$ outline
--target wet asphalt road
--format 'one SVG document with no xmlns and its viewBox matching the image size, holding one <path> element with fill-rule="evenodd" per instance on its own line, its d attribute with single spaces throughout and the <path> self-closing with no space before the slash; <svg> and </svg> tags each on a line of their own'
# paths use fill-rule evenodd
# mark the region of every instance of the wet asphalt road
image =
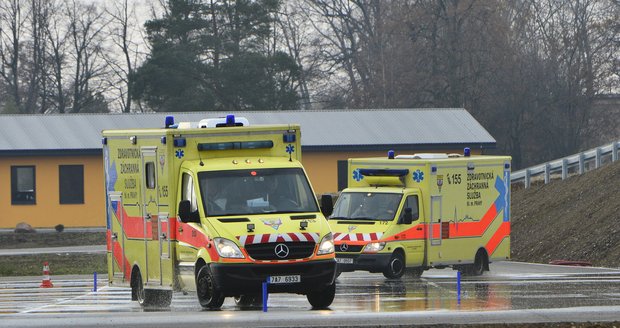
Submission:
<svg viewBox="0 0 620 328">
<path fill-rule="evenodd" d="M 100 276 L 97 293 L 93 291 L 93 277 L 51 277 L 55 287 L 48 289 L 39 288 L 40 278 L 0 278 L 0 327 L 56 327 L 79 326 L 154 327 L 186 327 L 225 326 L 251 327 L 276 326 L 347 326 L 380 325 L 389 326 L 425 324 L 502 323 L 529 322 L 610 321 L 620 321 L 620 270 L 610 269 L 554 266 L 508 262 L 500 262 L 491 264 L 491 271 L 480 277 L 462 277 L 461 296 L 457 295 L 456 272 L 449 269 L 428 271 L 419 279 L 386 280 L 381 274 L 371 274 L 363 272 L 345 273 L 338 278 L 336 298 L 329 310 L 313 311 L 304 296 L 285 294 L 269 294 L 268 313 L 263 313 L 261 308 L 239 309 L 229 297 L 220 311 L 202 311 L 194 294 L 175 293 L 170 309 L 144 312 L 136 302 L 131 302 L 129 288 L 107 287 L 105 277 Z"/>
</svg>

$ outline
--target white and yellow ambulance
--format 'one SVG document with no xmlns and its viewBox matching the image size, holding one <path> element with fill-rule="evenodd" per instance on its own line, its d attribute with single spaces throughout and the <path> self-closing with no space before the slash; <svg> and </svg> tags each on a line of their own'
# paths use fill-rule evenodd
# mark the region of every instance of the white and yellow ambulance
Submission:
<svg viewBox="0 0 620 328">
<path fill-rule="evenodd" d="M 235 297 L 240 306 L 256 303 L 262 291 L 262 282 L 268 282 L 268 291 L 304 294 L 314 308 L 329 307 L 335 295 L 335 257 L 332 236 L 301 163 L 300 127 L 296 125 L 249 125 L 248 120 L 231 116 L 224 118 L 206 119 L 199 122 L 174 124 L 174 117 L 166 117 L 165 126 L 158 129 L 106 130 L 102 134 L 107 200 L 108 264 L 110 285 L 131 285 L 132 298 L 144 306 L 169 306 L 173 292 L 195 290 L 202 308 L 220 309 L 225 297 Z"/>
<path fill-rule="evenodd" d="M 399 278 L 407 271 L 418 277 L 425 269 L 451 267 L 472 275 L 479 275 L 489 268 L 490 261 L 510 259 L 510 176 L 511 158 L 507 156 L 471 156 L 468 148 L 463 154 L 438 154 L 430 153 L 394 156 L 390 151 L 387 158 L 361 158 L 348 160 L 348 187 L 341 192 L 329 220 L 333 233 L 338 265 L 338 273 L 357 270 L 383 273 L 386 278 Z"/>
</svg>

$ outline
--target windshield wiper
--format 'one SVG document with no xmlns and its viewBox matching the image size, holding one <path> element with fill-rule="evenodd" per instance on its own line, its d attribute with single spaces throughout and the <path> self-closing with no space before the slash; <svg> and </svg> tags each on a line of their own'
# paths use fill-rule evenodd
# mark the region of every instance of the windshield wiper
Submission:
<svg viewBox="0 0 620 328">
<path fill-rule="evenodd" d="M 376 218 L 368 217 L 354 217 L 350 219 L 354 220 L 376 220 Z"/>
<path fill-rule="evenodd" d="M 352 218 L 347 217 L 330 217 L 327 219 L 332 220 L 348 220 Z"/>
</svg>

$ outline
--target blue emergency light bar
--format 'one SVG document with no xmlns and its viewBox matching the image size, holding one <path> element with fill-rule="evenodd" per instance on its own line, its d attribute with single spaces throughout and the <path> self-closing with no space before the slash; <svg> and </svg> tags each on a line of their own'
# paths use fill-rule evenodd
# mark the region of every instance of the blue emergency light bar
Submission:
<svg viewBox="0 0 620 328">
<path fill-rule="evenodd" d="M 169 128 L 174 125 L 174 117 L 170 115 L 169 115 L 165 117 L 165 128 Z"/>
<path fill-rule="evenodd" d="M 359 173 L 364 176 L 391 176 L 400 177 L 405 176 L 409 173 L 409 169 L 361 169 L 360 168 Z"/>
<path fill-rule="evenodd" d="M 258 141 L 236 142 L 231 142 L 209 143 L 200 143 L 196 146 L 199 151 L 208 150 L 221 150 L 244 149 L 262 149 L 273 148 L 273 141 L 269 140 L 262 141 Z"/>
</svg>

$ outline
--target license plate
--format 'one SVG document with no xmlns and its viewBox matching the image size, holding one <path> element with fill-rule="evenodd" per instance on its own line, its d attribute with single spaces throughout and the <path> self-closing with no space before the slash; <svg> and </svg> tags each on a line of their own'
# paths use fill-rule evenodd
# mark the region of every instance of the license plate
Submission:
<svg viewBox="0 0 620 328">
<path fill-rule="evenodd" d="M 337 256 L 336 261 L 337 263 L 346 264 L 352 264 L 354 263 L 353 258 L 338 258 Z"/>
<path fill-rule="evenodd" d="M 269 284 L 284 284 L 297 283 L 301 282 L 301 280 L 300 275 L 287 275 L 285 276 L 270 276 L 269 279 Z"/>
</svg>

